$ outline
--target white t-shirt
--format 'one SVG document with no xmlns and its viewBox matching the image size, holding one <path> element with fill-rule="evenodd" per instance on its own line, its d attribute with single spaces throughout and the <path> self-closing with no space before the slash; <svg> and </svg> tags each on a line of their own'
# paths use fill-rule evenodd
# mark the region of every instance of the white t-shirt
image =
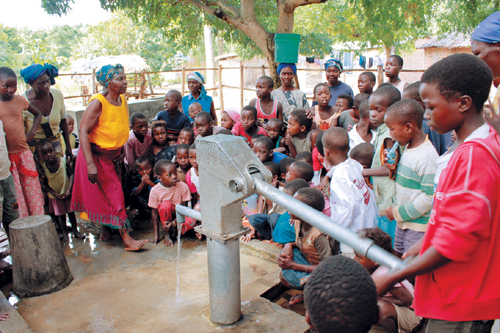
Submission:
<svg viewBox="0 0 500 333">
<path fill-rule="evenodd" d="M 3 126 L 3 123 L 0 119 L 0 180 L 3 180 L 10 176 L 11 174 L 9 170 L 11 164 L 8 156 L 8 152 L 6 143 L 5 134 Z"/>
<path fill-rule="evenodd" d="M 334 167 L 326 174 L 331 178 L 330 191 L 331 219 L 335 222 L 356 232 L 364 228 L 371 228 L 376 227 L 378 219 L 378 209 L 376 203 L 375 197 L 366 184 L 362 174 L 363 166 L 355 160 L 349 158 L 344 162 Z"/>
<path fill-rule="evenodd" d="M 362 143 L 366 142 L 362 139 L 357 130 L 357 124 L 353 126 L 352 130 L 348 132 L 349 138 L 349 145 L 351 151 L 355 146 L 356 146 L 361 143 Z M 372 134 L 372 138 L 370 142 L 372 145 L 374 142 L 377 134 L 375 131 L 371 130 Z"/>
</svg>

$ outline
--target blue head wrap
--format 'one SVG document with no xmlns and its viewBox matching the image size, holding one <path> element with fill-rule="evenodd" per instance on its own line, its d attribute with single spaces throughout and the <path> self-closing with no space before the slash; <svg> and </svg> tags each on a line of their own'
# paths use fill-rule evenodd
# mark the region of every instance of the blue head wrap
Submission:
<svg viewBox="0 0 500 333">
<path fill-rule="evenodd" d="M 340 72 L 341 74 L 343 71 L 343 67 L 341 61 L 340 61 L 336 59 L 330 59 L 325 62 L 324 67 L 325 71 L 332 66 L 337 68 Z"/>
<path fill-rule="evenodd" d="M 100 84 L 105 87 L 109 86 L 108 85 L 117 74 L 124 70 L 123 66 L 120 64 L 116 64 L 115 66 L 111 65 L 106 65 L 99 69 L 96 74 L 96 78 L 99 83 Z"/>
<path fill-rule="evenodd" d="M 495 43 L 500 42 L 500 11 L 497 11 L 489 16 L 483 21 L 478 25 L 471 36 L 472 39 L 482 42 L 489 43 Z"/>
<path fill-rule="evenodd" d="M 296 74 L 297 69 L 296 64 L 292 63 L 280 63 L 277 69 L 278 75 L 280 74 L 281 70 L 287 67 L 289 67 L 293 72 L 295 76 Z"/>
<path fill-rule="evenodd" d="M 54 78 L 58 76 L 58 70 L 55 66 L 45 63 L 44 65 L 36 64 L 31 65 L 20 71 L 20 73 L 24 80 L 27 84 L 31 85 L 40 77 L 45 74 L 49 75 L 51 85 L 55 84 Z"/>
<path fill-rule="evenodd" d="M 201 73 L 197 72 L 192 72 L 188 74 L 187 79 L 188 80 L 194 80 L 198 81 L 201 85 L 201 94 L 207 94 L 207 93 L 203 85 L 205 84 L 205 80 L 203 75 Z"/>
</svg>

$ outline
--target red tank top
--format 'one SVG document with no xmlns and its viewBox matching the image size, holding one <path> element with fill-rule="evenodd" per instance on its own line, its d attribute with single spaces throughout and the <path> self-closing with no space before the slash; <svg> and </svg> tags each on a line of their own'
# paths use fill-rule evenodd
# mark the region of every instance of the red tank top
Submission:
<svg viewBox="0 0 500 333">
<path fill-rule="evenodd" d="M 265 114 L 262 110 L 260 104 L 260 99 L 257 98 L 256 104 L 257 114 L 258 119 L 265 119 L 269 120 L 270 119 L 277 118 L 277 113 L 278 101 L 276 100 L 274 100 L 272 112 L 269 114 Z"/>
</svg>

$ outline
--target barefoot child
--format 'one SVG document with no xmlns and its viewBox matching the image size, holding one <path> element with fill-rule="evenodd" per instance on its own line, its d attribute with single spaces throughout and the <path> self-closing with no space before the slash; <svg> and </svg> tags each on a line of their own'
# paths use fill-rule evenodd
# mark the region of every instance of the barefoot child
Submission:
<svg viewBox="0 0 500 333">
<path fill-rule="evenodd" d="M 364 93 L 370 95 L 373 93 L 373 89 L 376 83 L 376 77 L 374 73 L 372 72 L 363 72 L 359 75 L 358 80 L 358 85 L 359 93 Z"/>
<path fill-rule="evenodd" d="M 38 179 L 38 175 L 32 153 L 29 147 L 28 142 L 33 140 L 37 129 L 40 125 L 42 116 L 41 112 L 33 106 L 23 97 L 15 94 L 17 90 L 17 77 L 14 71 L 7 67 L 0 67 L 0 119 L 3 123 L 9 157 L 11 164 L 10 171 L 14 180 L 16 196 L 19 207 L 19 216 L 24 217 L 32 215 L 43 215 L 44 211 L 43 207 L 44 205 L 41 187 Z M 27 110 L 34 115 L 33 126 L 29 132 L 25 134 L 24 131 L 23 110 Z"/>
<path fill-rule="evenodd" d="M 154 176 L 154 170 L 150 158 L 146 155 L 140 157 L 136 160 L 137 172 L 133 177 L 130 204 L 129 222 L 133 223 L 137 220 L 149 220 L 151 217 L 151 210 L 148 205 L 149 197 L 151 190 L 159 181 Z"/>
<path fill-rule="evenodd" d="M 256 135 L 261 134 L 266 135 L 266 131 L 261 127 L 257 126 L 257 122 L 258 116 L 256 108 L 250 105 L 246 105 L 242 110 L 241 115 L 241 120 L 234 125 L 232 132 L 234 135 L 243 137 L 250 146 L 252 138 Z"/>
<path fill-rule="evenodd" d="M 402 96 L 404 91 L 409 84 L 399 78 L 399 73 L 401 72 L 404 63 L 402 58 L 398 55 L 391 55 L 387 60 L 385 66 L 385 74 L 388 78 L 390 83 L 399 90 Z"/>
<path fill-rule="evenodd" d="M 282 108 L 281 103 L 277 100 L 273 100 L 271 96 L 274 86 L 274 82 L 272 78 L 267 76 L 262 76 L 257 80 L 256 85 L 256 92 L 257 98 L 250 101 L 249 105 L 256 107 L 257 111 L 257 116 L 260 122 L 266 124 L 270 119 L 277 118 L 283 120 Z"/>
<path fill-rule="evenodd" d="M 164 96 L 164 103 L 165 111 L 158 112 L 156 119 L 165 121 L 167 129 L 167 142 L 176 142 L 180 131 L 182 128 L 191 126 L 188 116 L 181 112 L 180 112 L 179 108 L 181 104 L 182 98 L 181 94 L 176 90 L 171 90 Z"/>
<path fill-rule="evenodd" d="M 306 111 L 302 109 L 298 109 L 291 112 L 289 116 L 289 121 L 285 143 L 288 147 L 291 157 L 295 158 L 298 153 L 305 151 L 311 152 L 314 147 L 318 132 L 311 130 L 312 120 L 307 117 Z"/>
<path fill-rule="evenodd" d="M 148 153 L 152 143 L 153 139 L 151 131 L 148 127 L 147 117 L 142 113 L 134 113 L 130 118 L 131 130 L 127 142 L 124 147 L 128 172 L 135 175 L 137 171 L 137 168 L 135 162 L 138 158 Z"/>
<path fill-rule="evenodd" d="M 40 160 L 44 175 L 41 179 L 43 188 L 47 193 L 49 197 L 49 212 L 54 214 L 58 219 L 62 236 L 62 241 L 65 243 L 69 242 L 68 233 L 66 223 L 66 215 L 68 215 L 70 221 L 73 229 L 74 237 L 84 240 L 85 236 L 78 231 L 77 226 L 75 213 L 70 208 L 74 177 L 72 166 L 67 164 L 65 159 L 61 157 L 56 157 L 54 149 L 51 142 L 47 140 L 42 140 L 37 145 L 37 149 L 40 156 Z"/>
<path fill-rule="evenodd" d="M 399 142 L 400 146 L 405 148 L 397 167 L 396 184 L 396 202 L 385 211 L 388 218 L 397 222 L 394 243 L 394 249 L 400 255 L 406 252 L 409 248 L 423 237 L 430 216 L 434 192 L 433 182 L 437 168 L 436 162 L 438 155 L 435 149 L 423 131 L 422 125 L 424 110 L 419 103 L 411 99 L 406 99 L 395 103 L 386 111 L 384 121 L 393 139 Z M 388 164 L 383 164 L 394 172 L 396 168 L 395 164 Z"/>
<path fill-rule="evenodd" d="M 273 151 L 276 152 L 283 153 L 283 155 L 286 151 L 284 140 L 285 139 L 281 136 L 280 136 L 282 129 L 283 125 L 283 121 L 277 118 L 272 118 L 274 119 L 270 119 L 267 125 L 266 130 L 267 135 L 273 142 L 274 146 Z"/>
<path fill-rule="evenodd" d="M 167 139 L 167 126 L 165 122 L 161 120 L 156 120 L 151 125 L 151 129 L 153 140 L 150 148 L 149 155 L 151 159 L 151 165 L 156 165 L 159 160 L 166 159 L 171 161 L 175 155 L 175 146 L 169 146 Z"/>
<path fill-rule="evenodd" d="M 186 182 L 186 175 L 189 170 L 190 170 L 191 166 L 190 162 L 189 161 L 189 149 L 190 145 L 186 144 L 181 144 L 176 147 L 176 157 L 175 161 L 178 166 L 177 171 L 178 173 L 178 177 L 180 181 Z"/>
<path fill-rule="evenodd" d="M 155 173 L 160 182 L 152 188 L 149 198 L 148 206 L 152 208 L 152 219 L 155 235 L 153 242 L 157 245 L 159 238 L 159 222 L 161 222 L 165 234 L 164 243 L 166 247 L 173 247 L 173 238 L 175 238 L 177 229 L 175 214 L 175 206 L 181 204 L 186 207 L 188 202 L 192 198 L 188 186 L 183 182 L 179 181 L 177 174 L 176 164 L 164 159 L 157 162 L 155 166 Z"/>
<path fill-rule="evenodd" d="M 225 110 L 221 117 L 221 127 L 230 131 L 232 130 L 235 124 L 239 121 L 240 121 L 241 116 L 237 111 L 231 110 Z"/>
<path fill-rule="evenodd" d="M 336 121 L 342 112 L 337 108 L 330 106 L 329 103 L 331 98 L 329 86 L 324 83 L 320 83 L 315 86 L 313 91 L 315 100 L 318 104 L 314 108 L 314 121 L 316 124 L 317 129 L 322 131 L 326 130 L 332 126 L 336 126 Z M 338 99 L 336 103 L 339 103 Z"/>
</svg>

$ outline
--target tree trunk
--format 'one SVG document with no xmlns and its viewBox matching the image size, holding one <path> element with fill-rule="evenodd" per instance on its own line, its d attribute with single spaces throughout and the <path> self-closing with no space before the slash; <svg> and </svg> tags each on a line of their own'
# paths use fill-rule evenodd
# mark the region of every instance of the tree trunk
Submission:
<svg viewBox="0 0 500 333">
<path fill-rule="evenodd" d="M 206 25 L 204 27 L 205 55 L 206 59 L 206 67 L 211 68 L 215 67 L 214 56 L 213 42 L 212 35 L 212 30 L 210 26 Z M 207 80 L 206 79 L 207 86 L 211 88 L 215 85 L 215 71 L 207 70 L 206 74 Z"/>
</svg>

